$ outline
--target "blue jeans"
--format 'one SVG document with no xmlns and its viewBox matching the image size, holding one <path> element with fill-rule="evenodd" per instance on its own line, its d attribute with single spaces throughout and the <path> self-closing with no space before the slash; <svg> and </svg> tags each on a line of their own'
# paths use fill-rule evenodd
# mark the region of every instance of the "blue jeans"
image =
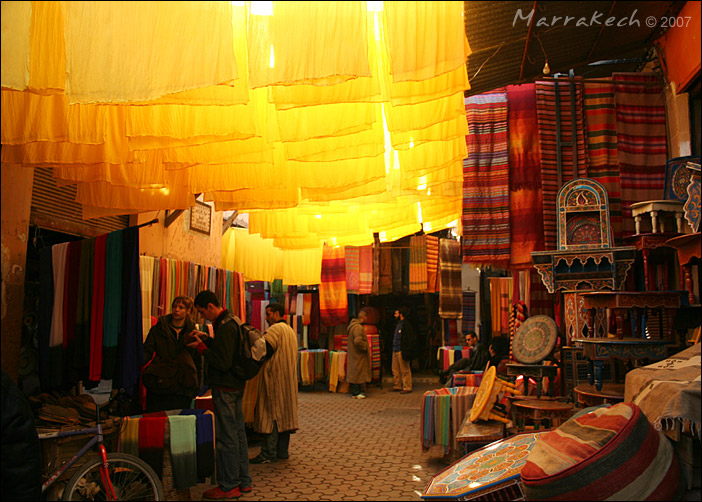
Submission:
<svg viewBox="0 0 702 502">
<path fill-rule="evenodd" d="M 252 486 L 252 480 L 249 474 L 248 449 L 242 405 L 243 390 L 232 392 L 226 392 L 213 387 L 212 394 L 215 420 L 216 457 L 217 465 L 217 481 L 220 488 L 225 492 L 240 486 Z"/>
<path fill-rule="evenodd" d="M 288 448 L 289 446 L 291 431 L 279 432 L 278 429 L 277 422 L 274 421 L 272 432 L 266 435 L 266 436 L 261 449 L 261 454 L 265 457 L 272 460 L 277 458 L 282 459 L 287 459 L 289 456 Z"/>
</svg>

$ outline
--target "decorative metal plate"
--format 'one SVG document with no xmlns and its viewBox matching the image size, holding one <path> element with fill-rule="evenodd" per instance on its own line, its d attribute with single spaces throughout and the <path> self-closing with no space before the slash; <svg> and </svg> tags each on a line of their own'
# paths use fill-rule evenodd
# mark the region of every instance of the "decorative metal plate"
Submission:
<svg viewBox="0 0 702 502">
<path fill-rule="evenodd" d="M 526 364 L 534 364 L 543 361 L 552 352 L 557 340 L 557 326 L 554 320 L 547 316 L 543 315 L 538 315 L 529 318 L 519 327 L 514 336 L 512 343 L 512 353 L 519 363 Z"/>
</svg>

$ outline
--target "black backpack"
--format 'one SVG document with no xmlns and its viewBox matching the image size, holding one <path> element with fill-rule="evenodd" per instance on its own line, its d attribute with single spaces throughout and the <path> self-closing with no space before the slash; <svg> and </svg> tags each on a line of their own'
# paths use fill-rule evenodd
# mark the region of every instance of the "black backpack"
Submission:
<svg viewBox="0 0 702 502">
<path fill-rule="evenodd" d="M 261 367 L 269 355 L 270 349 L 270 345 L 266 343 L 264 336 L 260 331 L 249 324 L 243 322 L 236 316 L 232 315 L 232 319 L 235 320 L 239 328 L 240 335 L 239 354 L 235 359 L 233 365 L 233 372 L 238 376 L 244 380 L 249 380 L 257 375 Z"/>
</svg>

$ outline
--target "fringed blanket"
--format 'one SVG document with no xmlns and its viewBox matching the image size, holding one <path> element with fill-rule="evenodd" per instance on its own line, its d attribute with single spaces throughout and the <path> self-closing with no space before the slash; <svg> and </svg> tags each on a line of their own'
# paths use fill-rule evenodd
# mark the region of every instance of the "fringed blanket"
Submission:
<svg viewBox="0 0 702 502">
<path fill-rule="evenodd" d="M 462 293 L 463 299 L 463 303 L 462 308 L 463 312 L 462 323 L 462 330 L 464 333 L 469 330 L 475 331 L 476 313 L 476 291 L 465 291 Z"/>
<path fill-rule="evenodd" d="M 462 315 L 461 307 L 462 293 L 461 276 L 462 272 L 461 255 L 461 247 L 458 241 L 451 239 L 440 239 L 440 260 L 439 264 L 440 276 L 439 316 L 446 319 L 459 319 Z"/>
<path fill-rule="evenodd" d="M 605 187 L 608 195 L 610 215 L 610 223 L 615 245 L 622 245 L 621 185 L 617 154 L 617 123 L 615 109 L 614 85 L 610 83 L 585 83 L 584 88 L 584 106 L 587 123 L 588 152 L 589 156 L 588 177 L 597 181 Z"/>
<path fill-rule="evenodd" d="M 319 286 L 321 322 L 327 326 L 336 326 L 348 323 L 347 297 L 346 284 L 345 261 L 344 247 L 333 248 L 325 245 L 323 249 L 323 256 L 321 268 L 321 282 Z"/>
<path fill-rule="evenodd" d="M 543 206 L 541 193 L 540 156 L 535 84 L 525 84 L 506 87 L 509 105 L 508 116 L 509 151 L 509 179 L 510 247 L 510 269 L 532 267 L 531 251 L 544 250 Z"/>
<path fill-rule="evenodd" d="M 621 181 L 622 231 L 624 236 L 633 235 L 635 229 L 630 207 L 632 203 L 650 200 L 658 200 L 662 198 L 665 180 L 665 168 L 667 157 L 667 144 L 665 102 L 662 85 L 654 74 L 636 73 L 613 73 L 615 92 L 618 159 Z M 654 85 L 632 85 L 647 82 Z"/>
<path fill-rule="evenodd" d="M 537 112 L 539 131 L 539 143 L 541 155 L 541 174 L 543 203 L 544 243 L 545 249 L 556 249 L 557 226 L 556 197 L 560 187 L 558 181 L 557 142 L 555 87 L 557 83 L 540 81 L 536 83 Z M 573 147 L 569 146 L 561 148 L 561 184 L 575 178 L 587 176 L 587 153 L 581 83 L 574 83 L 575 117 L 571 114 L 570 83 L 558 83 L 560 117 L 561 143 L 576 143 L 577 165 L 574 161 Z"/>
<path fill-rule="evenodd" d="M 410 258 L 409 269 L 410 275 L 409 290 L 411 294 L 423 293 L 427 291 L 427 256 L 426 235 L 414 236 L 410 238 Z"/>
<path fill-rule="evenodd" d="M 465 263 L 486 264 L 505 266 L 509 264 L 510 244 L 509 184 L 508 165 L 507 110 L 507 94 L 503 88 L 490 92 L 465 98 L 465 104 L 469 133 L 466 137 L 468 156 L 464 161 L 463 174 L 463 259 Z"/>
<path fill-rule="evenodd" d="M 673 430 L 679 425 L 686 429 L 689 427 L 691 433 L 697 437 L 701 437 L 702 421 L 701 345 L 698 343 L 662 361 L 630 371 L 626 376 L 624 401 L 637 404 L 658 430 Z"/>
</svg>

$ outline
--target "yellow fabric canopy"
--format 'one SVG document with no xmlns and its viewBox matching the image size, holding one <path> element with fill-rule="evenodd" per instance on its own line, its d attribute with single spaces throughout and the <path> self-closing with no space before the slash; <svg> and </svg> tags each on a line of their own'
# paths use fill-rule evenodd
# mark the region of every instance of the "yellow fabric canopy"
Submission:
<svg viewBox="0 0 702 502">
<path fill-rule="evenodd" d="M 464 64 L 470 52 L 464 33 L 463 2 L 244 2 L 2 2 L 2 169 L 51 167 L 59 184 L 77 183 L 77 200 L 84 205 L 84 217 L 188 208 L 199 192 L 219 210 L 250 211 L 251 238 L 228 236 L 228 246 L 252 246 L 256 253 L 239 251 L 230 266 L 253 279 L 282 278 L 293 283 L 317 283 L 319 271 L 302 260 L 321 260 L 322 245 L 371 245 L 375 231 L 389 241 L 420 231 L 435 231 L 461 220 L 462 159 L 466 157 L 464 92 L 469 86 Z M 291 252 L 282 260 L 272 258 L 280 249 Z M 263 265 L 264 258 L 281 261 Z"/>
</svg>

